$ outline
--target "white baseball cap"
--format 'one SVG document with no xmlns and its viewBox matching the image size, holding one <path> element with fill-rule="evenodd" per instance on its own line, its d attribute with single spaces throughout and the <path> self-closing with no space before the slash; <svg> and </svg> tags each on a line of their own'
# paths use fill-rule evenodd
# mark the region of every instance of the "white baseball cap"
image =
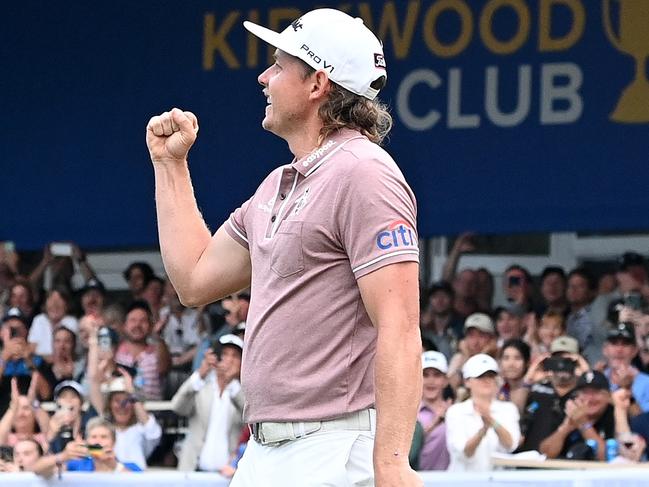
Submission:
<svg viewBox="0 0 649 487">
<path fill-rule="evenodd" d="M 242 350 L 244 346 L 244 342 L 237 336 L 233 334 L 227 334 L 220 337 L 219 341 L 221 345 L 232 345 L 236 346 Z"/>
<path fill-rule="evenodd" d="M 448 372 L 448 365 L 446 357 L 441 353 L 437 351 L 427 351 L 422 354 L 422 370 L 429 368 L 434 368 L 445 374 Z"/>
<path fill-rule="evenodd" d="M 464 379 L 475 378 L 479 377 L 485 373 L 491 371 L 497 373 L 499 372 L 498 364 L 494 358 L 486 354 L 478 354 L 469 358 L 464 365 L 462 369 L 462 374 Z"/>
<path fill-rule="evenodd" d="M 371 84 L 380 77 L 387 77 L 386 65 L 381 42 L 363 23 L 362 19 L 354 18 L 339 10 L 324 8 L 310 11 L 294 21 L 282 32 L 278 33 L 249 21 L 243 23 L 246 29 L 269 44 L 285 52 L 302 60 L 316 70 L 323 70 L 333 82 L 356 94 L 372 100 L 377 96 L 379 89 L 372 88 Z"/>
</svg>

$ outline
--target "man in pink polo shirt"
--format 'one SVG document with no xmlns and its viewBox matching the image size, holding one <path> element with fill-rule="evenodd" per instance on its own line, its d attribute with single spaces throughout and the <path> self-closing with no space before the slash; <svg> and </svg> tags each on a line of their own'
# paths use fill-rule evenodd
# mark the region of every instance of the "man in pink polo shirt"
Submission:
<svg viewBox="0 0 649 487">
<path fill-rule="evenodd" d="M 157 209 L 161 249 L 165 267 L 184 305 L 201 305 L 251 286 L 241 380 L 246 400 L 244 415 L 253 435 L 231 485 L 235 486 L 370 485 L 403 487 L 423 484 L 407 462 L 421 391 L 420 337 L 418 323 L 418 246 L 415 198 L 394 160 L 378 145 L 391 127 L 391 118 L 376 96 L 388 77 L 381 42 L 358 20 L 334 9 L 318 9 L 301 16 L 280 34 L 246 21 L 244 27 L 276 48 L 275 63 L 258 76 L 267 104 L 262 127 L 287 141 L 294 160 L 273 170 L 254 193 L 212 236 L 197 208 L 186 158 L 199 130 L 195 115 L 176 109 L 152 118 L 147 128 L 147 142 L 155 171 Z"/>
</svg>

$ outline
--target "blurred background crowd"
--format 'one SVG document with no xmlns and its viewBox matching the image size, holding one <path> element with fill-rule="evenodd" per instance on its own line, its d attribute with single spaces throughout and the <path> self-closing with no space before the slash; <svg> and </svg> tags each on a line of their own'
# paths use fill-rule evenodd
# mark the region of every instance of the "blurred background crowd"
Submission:
<svg viewBox="0 0 649 487">
<path fill-rule="evenodd" d="M 239 382 L 249 296 L 244 292 L 194 310 L 182 306 L 171 283 L 145 262 L 131 262 L 122 273 L 130 291 L 123 293 L 108 292 L 77 245 L 67 244 L 67 249 L 47 245 L 39 262 L 27 269 L 15 251 L 5 249 L 0 256 L 0 342 L 0 471 L 32 471 L 47 476 L 63 471 L 140 471 L 152 466 L 233 474 L 250 436 L 242 419 L 243 395 Z M 643 255 L 629 251 L 619 257 L 616 269 L 596 276 L 587 268 L 546 267 L 538 277 L 513 261 L 499 281 L 486 269 L 457 268 L 461 256 L 472 248 L 469 236 L 458 237 L 444 267 L 443 279 L 421 289 L 421 318 L 423 391 L 409 461 L 419 470 L 479 471 L 493 469 L 493 454 L 537 451 L 549 458 L 646 462 L 649 421 L 649 272 Z M 504 299 L 500 304 L 493 301 L 497 286 Z"/>
</svg>

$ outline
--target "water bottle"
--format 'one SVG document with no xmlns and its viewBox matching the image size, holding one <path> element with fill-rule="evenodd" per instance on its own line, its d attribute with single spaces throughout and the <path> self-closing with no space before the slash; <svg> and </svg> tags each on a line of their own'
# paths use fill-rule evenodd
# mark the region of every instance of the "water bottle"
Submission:
<svg viewBox="0 0 649 487">
<path fill-rule="evenodd" d="M 618 444 L 617 440 L 613 438 L 608 438 L 605 443 L 606 447 L 606 461 L 609 462 L 613 461 L 618 455 Z"/>
<path fill-rule="evenodd" d="M 592 439 L 586 439 L 585 442 L 588 447 L 592 450 L 593 454 L 593 459 L 597 461 L 598 447 L 598 443 L 596 440 Z"/>
<path fill-rule="evenodd" d="M 136 364 L 135 362 L 134 367 L 136 371 L 135 377 L 133 379 L 133 383 L 134 387 L 138 390 L 142 390 L 145 384 L 145 379 L 137 363 Z"/>
</svg>

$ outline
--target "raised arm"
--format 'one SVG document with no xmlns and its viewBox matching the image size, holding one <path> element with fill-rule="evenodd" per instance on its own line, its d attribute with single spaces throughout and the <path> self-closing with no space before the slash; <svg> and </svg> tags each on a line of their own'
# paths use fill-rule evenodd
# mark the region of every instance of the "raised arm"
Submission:
<svg viewBox="0 0 649 487">
<path fill-rule="evenodd" d="M 166 271 L 176 290 L 182 303 L 193 307 L 212 302 L 224 296 L 248 287 L 250 283 L 251 269 L 249 252 L 230 237 L 222 227 L 212 236 L 199 210 L 195 199 L 187 161 L 188 152 L 195 140 L 198 132 L 197 118 L 190 112 L 184 112 L 176 108 L 151 119 L 147 127 L 146 138 L 155 173 L 157 217 L 161 252 Z"/>
<path fill-rule="evenodd" d="M 377 486 L 422 486 L 421 480 L 409 467 L 408 454 L 412 440 L 422 386 L 421 363 L 421 339 L 419 328 L 418 264 L 413 262 L 403 262 L 385 266 L 360 278 L 358 282 L 364 304 L 370 318 L 378 332 L 375 367 L 377 422 L 374 452 L 374 465 Z"/>
</svg>

